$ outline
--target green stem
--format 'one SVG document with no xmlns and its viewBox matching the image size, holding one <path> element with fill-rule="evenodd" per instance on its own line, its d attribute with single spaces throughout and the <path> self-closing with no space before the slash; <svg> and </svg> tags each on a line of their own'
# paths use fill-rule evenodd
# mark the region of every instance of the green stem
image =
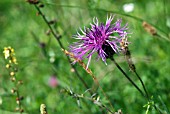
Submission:
<svg viewBox="0 0 170 114">
<path fill-rule="evenodd" d="M 155 28 L 164 34 L 165 34 L 165 37 L 167 38 L 163 38 L 169 41 L 169 37 L 168 33 L 167 33 L 163 30 L 157 26 L 151 23 L 149 23 L 149 22 L 141 18 L 135 16 L 120 12 L 121 11 L 114 11 L 98 8 L 90 8 L 81 6 L 71 5 L 67 5 L 55 4 L 47 2 L 45 4 L 58 6 L 59 7 L 73 8 L 84 9 L 93 10 L 97 11 L 95 10 L 105 12 L 109 13 L 107 12 L 118 14 L 124 16 L 129 17 L 140 22 L 144 22 L 145 21 L 147 22 Z"/>
<path fill-rule="evenodd" d="M 140 81 L 145 92 L 146 96 L 149 102 L 149 95 L 144 84 L 142 80 L 136 71 L 136 69 L 134 72 L 137 77 Z"/>
<path fill-rule="evenodd" d="M 63 45 L 60 40 L 60 36 L 55 33 L 52 27 L 49 23 L 49 22 L 43 13 L 37 5 L 34 5 L 38 12 L 42 17 L 45 22 L 49 28 L 52 34 L 59 44 L 59 46 L 63 49 L 65 49 Z M 79 74 L 77 70 L 73 64 L 72 63 L 70 58 L 68 57 L 70 56 L 66 56 L 68 61 L 69 61 L 69 62 L 71 66 L 74 70 L 76 75 L 78 78 L 83 84 L 86 89 L 89 89 L 88 85 L 86 83 L 83 79 Z M 90 92 L 89 90 L 90 94 L 92 94 L 91 91 Z"/>
<path fill-rule="evenodd" d="M 114 59 L 115 58 L 110 58 L 114 63 L 116 66 L 123 74 L 130 82 L 141 94 L 142 96 L 146 97 L 139 87 L 134 83 L 131 79 L 124 71 L 118 64 Z"/>
</svg>

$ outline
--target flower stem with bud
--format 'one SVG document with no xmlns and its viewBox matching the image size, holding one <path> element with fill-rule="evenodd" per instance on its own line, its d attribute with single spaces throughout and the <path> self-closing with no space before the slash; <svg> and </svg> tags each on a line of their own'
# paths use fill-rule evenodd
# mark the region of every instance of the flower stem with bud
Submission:
<svg viewBox="0 0 170 114">
<path fill-rule="evenodd" d="M 14 110 L 20 112 L 20 114 L 22 114 L 24 110 L 23 110 L 21 102 L 23 100 L 23 96 L 20 95 L 19 90 L 19 86 L 23 83 L 22 80 L 18 80 L 16 77 L 16 74 L 18 70 L 17 69 L 17 64 L 18 66 L 17 60 L 15 56 L 15 54 L 14 49 L 9 46 L 10 47 L 5 47 L 3 52 L 4 54 L 5 59 L 7 60 L 6 69 L 8 70 L 10 77 L 11 82 L 13 82 L 15 86 L 15 87 L 11 89 L 11 93 L 14 93 L 12 94 L 16 93 L 16 102 L 18 105 L 18 107 Z"/>
</svg>

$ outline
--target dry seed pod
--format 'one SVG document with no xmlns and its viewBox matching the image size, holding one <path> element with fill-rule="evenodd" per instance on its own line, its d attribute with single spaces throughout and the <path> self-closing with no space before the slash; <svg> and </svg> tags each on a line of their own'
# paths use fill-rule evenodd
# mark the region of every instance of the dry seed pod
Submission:
<svg viewBox="0 0 170 114">
<path fill-rule="evenodd" d="M 127 38 L 122 38 L 122 41 L 120 43 L 121 48 L 127 62 L 131 71 L 135 71 L 136 69 L 131 57 L 131 54 L 128 48 L 128 46 L 129 42 L 127 42 Z"/>
<path fill-rule="evenodd" d="M 26 0 L 28 3 L 33 4 L 38 4 L 39 2 L 39 0 Z"/>
<path fill-rule="evenodd" d="M 20 113 L 23 113 L 25 111 L 22 109 L 20 109 Z"/>
<path fill-rule="evenodd" d="M 153 26 L 148 23 L 144 21 L 142 24 L 142 25 L 146 31 L 152 35 L 157 35 L 157 31 L 156 30 Z"/>
<path fill-rule="evenodd" d="M 42 8 L 44 7 L 44 4 L 40 4 L 39 7 Z"/>
<path fill-rule="evenodd" d="M 52 20 L 47 23 L 52 24 L 56 23 L 56 20 Z"/>
</svg>

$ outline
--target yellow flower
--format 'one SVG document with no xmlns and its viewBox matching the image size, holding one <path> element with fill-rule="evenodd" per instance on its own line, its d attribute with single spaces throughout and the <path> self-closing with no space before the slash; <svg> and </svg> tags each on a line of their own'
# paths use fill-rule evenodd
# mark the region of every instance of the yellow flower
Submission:
<svg viewBox="0 0 170 114">
<path fill-rule="evenodd" d="M 7 59 L 9 58 L 9 63 L 12 63 L 17 64 L 17 60 L 16 57 L 14 57 L 15 54 L 14 49 L 9 46 L 10 47 L 4 47 L 4 51 L 3 52 L 6 60 Z"/>
<path fill-rule="evenodd" d="M 14 72 L 10 72 L 10 75 L 13 76 L 16 74 Z"/>
<path fill-rule="evenodd" d="M 6 60 L 8 58 L 10 57 L 10 48 L 12 47 L 5 47 L 3 52 Z"/>
<path fill-rule="evenodd" d="M 45 104 L 41 104 L 40 106 L 40 110 L 41 114 L 47 114 L 46 105 Z"/>
<path fill-rule="evenodd" d="M 16 57 L 12 57 L 12 62 L 15 64 L 17 64 L 17 60 Z"/>
<path fill-rule="evenodd" d="M 7 69 L 11 67 L 10 66 L 9 64 L 6 64 L 6 67 Z"/>
</svg>

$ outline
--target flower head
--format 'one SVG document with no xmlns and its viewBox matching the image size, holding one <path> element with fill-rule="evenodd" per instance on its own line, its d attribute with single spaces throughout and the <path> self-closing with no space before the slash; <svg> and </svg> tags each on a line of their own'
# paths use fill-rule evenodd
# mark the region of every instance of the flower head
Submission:
<svg viewBox="0 0 170 114">
<path fill-rule="evenodd" d="M 58 81 L 56 77 L 55 76 L 51 76 L 49 80 L 49 86 L 53 88 L 56 88 L 54 87 L 58 86 Z"/>
<path fill-rule="evenodd" d="M 79 39 L 81 41 L 77 42 L 76 42 L 72 45 L 70 47 L 71 52 L 79 59 L 82 60 L 85 55 L 88 59 L 87 68 L 89 64 L 92 56 L 96 51 L 98 55 L 98 58 L 101 58 L 106 64 L 106 59 L 112 57 L 113 55 L 114 54 L 119 52 L 120 50 L 120 44 L 123 38 L 127 37 L 127 30 L 128 28 L 126 23 L 126 25 L 122 27 L 121 25 L 122 21 L 121 19 L 117 19 L 117 20 L 115 23 L 111 24 L 111 23 L 113 20 L 114 16 L 111 15 L 109 18 L 107 17 L 106 23 L 99 23 L 97 18 L 95 17 L 93 20 L 93 25 L 91 22 L 91 28 L 84 28 L 84 32 L 82 29 L 80 29 L 82 33 L 81 35 L 78 31 L 77 34 L 76 36 L 75 34 L 75 39 Z"/>
<path fill-rule="evenodd" d="M 16 60 L 14 49 L 9 46 L 10 47 L 4 47 L 4 51 L 3 51 L 5 59 L 9 59 L 9 63 L 12 63 L 17 64 L 17 58 Z"/>
</svg>

